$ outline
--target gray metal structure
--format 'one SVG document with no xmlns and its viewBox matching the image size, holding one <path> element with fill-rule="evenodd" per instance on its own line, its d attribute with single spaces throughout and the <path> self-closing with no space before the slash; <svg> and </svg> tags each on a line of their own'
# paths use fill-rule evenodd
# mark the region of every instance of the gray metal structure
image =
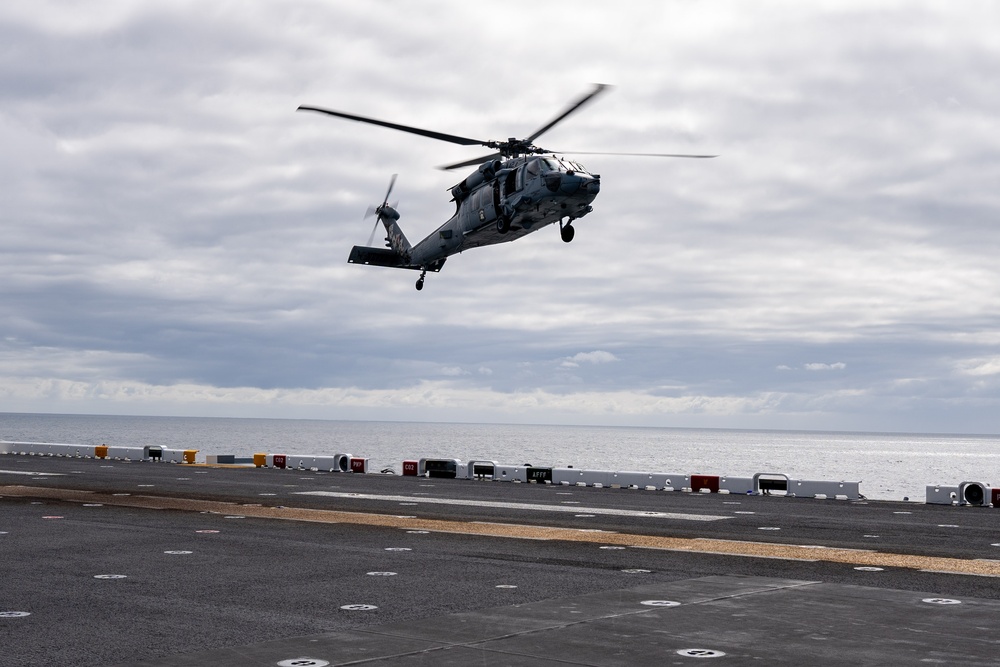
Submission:
<svg viewBox="0 0 1000 667">
<path fill-rule="evenodd" d="M 376 229 L 380 222 L 386 230 L 385 248 L 354 246 L 347 261 L 351 263 L 420 270 L 416 288 L 422 289 L 426 273 L 440 271 L 449 256 L 469 249 L 515 240 L 558 221 L 563 242 L 571 242 L 576 231 L 571 223 L 593 211 L 592 203 L 601 190 L 601 178 L 578 164 L 532 142 L 606 89 L 607 85 L 600 84 L 525 139 L 510 138 L 502 141 L 485 141 L 417 128 L 312 106 L 300 106 L 299 110 L 313 111 L 463 145 L 481 145 L 496 151 L 488 155 L 443 167 L 450 170 L 478 164 L 476 170 L 450 189 L 456 209 L 451 218 L 416 245 L 411 245 L 398 224 L 399 212 L 388 203 L 395 180 L 393 176 L 382 204 L 368 212 L 377 216 Z M 601 153 L 569 151 L 561 153 L 706 158 L 715 156 L 641 153 Z"/>
</svg>

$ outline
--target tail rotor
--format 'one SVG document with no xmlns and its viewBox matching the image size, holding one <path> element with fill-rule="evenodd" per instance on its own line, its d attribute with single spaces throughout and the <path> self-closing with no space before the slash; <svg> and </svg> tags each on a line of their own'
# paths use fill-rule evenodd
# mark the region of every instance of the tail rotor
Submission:
<svg viewBox="0 0 1000 667">
<path fill-rule="evenodd" d="M 366 246 L 371 247 L 380 222 L 382 222 L 382 216 L 388 207 L 388 200 L 394 186 L 397 177 L 397 173 L 392 175 L 384 198 L 382 204 L 376 207 L 369 206 L 364 217 L 364 220 L 376 215 L 376 220 Z"/>
</svg>

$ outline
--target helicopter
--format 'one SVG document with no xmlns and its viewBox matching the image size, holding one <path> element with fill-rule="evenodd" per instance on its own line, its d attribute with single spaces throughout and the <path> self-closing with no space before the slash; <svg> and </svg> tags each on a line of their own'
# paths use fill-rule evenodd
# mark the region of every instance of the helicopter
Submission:
<svg viewBox="0 0 1000 667">
<path fill-rule="evenodd" d="M 711 158 L 715 155 L 639 153 L 608 153 L 579 151 L 557 152 L 534 145 L 535 140 L 609 87 L 605 84 L 595 84 L 593 89 L 569 105 L 557 116 L 524 139 L 480 140 L 389 122 L 314 106 L 299 106 L 297 111 L 311 111 L 349 120 L 375 125 L 460 145 L 479 145 L 495 150 L 491 154 L 441 167 L 444 171 L 478 165 L 476 170 L 449 190 L 457 208 L 451 218 L 416 245 L 411 245 L 398 224 L 399 212 L 388 202 L 397 177 L 393 175 L 382 204 L 369 208 L 367 217 L 375 214 L 376 222 L 367 246 L 353 246 L 348 263 L 417 270 L 421 272 L 414 287 L 422 291 L 427 272 L 439 272 L 449 256 L 474 248 L 512 241 L 552 224 L 559 223 L 561 239 L 569 244 L 575 236 L 574 222 L 593 211 L 592 203 L 601 190 L 601 177 L 562 155 L 620 155 L 656 157 Z M 370 247 L 380 222 L 386 233 L 384 248 Z"/>
</svg>

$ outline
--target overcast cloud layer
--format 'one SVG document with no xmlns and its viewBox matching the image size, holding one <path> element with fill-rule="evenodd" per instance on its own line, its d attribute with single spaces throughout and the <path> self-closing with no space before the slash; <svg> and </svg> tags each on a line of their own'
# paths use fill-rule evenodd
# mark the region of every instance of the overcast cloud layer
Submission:
<svg viewBox="0 0 1000 667">
<path fill-rule="evenodd" d="M 0 225 L 0 411 L 66 412 L 1000 433 L 1000 85 L 1000 7 L 990 2 L 695 3 L 511 2 L 492 4 L 445 2 L 36 2 L 0 7 Z M 715 160 L 669 160 L 592 156 L 580 160 L 603 178 L 603 191 L 569 245 L 550 227 L 523 240 L 456 256 L 417 293 L 412 272 L 347 265 L 348 251 L 368 238 L 367 205 L 378 203 L 393 172 L 403 228 L 414 241 L 433 231 L 454 210 L 446 190 L 465 174 L 434 169 L 482 151 L 294 110 L 301 104 L 322 106 L 461 135 L 496 139 L 528 135 L 595 82 L 616 86 L 545 136 L 544 145 L 567 150 L 719 153 Z"/>
</svg>

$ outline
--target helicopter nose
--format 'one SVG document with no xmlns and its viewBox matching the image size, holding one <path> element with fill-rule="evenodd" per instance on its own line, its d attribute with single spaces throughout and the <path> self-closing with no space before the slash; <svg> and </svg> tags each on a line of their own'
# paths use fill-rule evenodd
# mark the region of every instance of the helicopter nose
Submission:
<svg viewBox="0 0 1000 667">
<path fill-rule="evenodd" d="M 562 194 L 570 195 L 583 194 L 594 196 L 600 192 L 600 181 L 598 177 L 582 174 L 562 174 L 559 190 Z"/>
</svg>

